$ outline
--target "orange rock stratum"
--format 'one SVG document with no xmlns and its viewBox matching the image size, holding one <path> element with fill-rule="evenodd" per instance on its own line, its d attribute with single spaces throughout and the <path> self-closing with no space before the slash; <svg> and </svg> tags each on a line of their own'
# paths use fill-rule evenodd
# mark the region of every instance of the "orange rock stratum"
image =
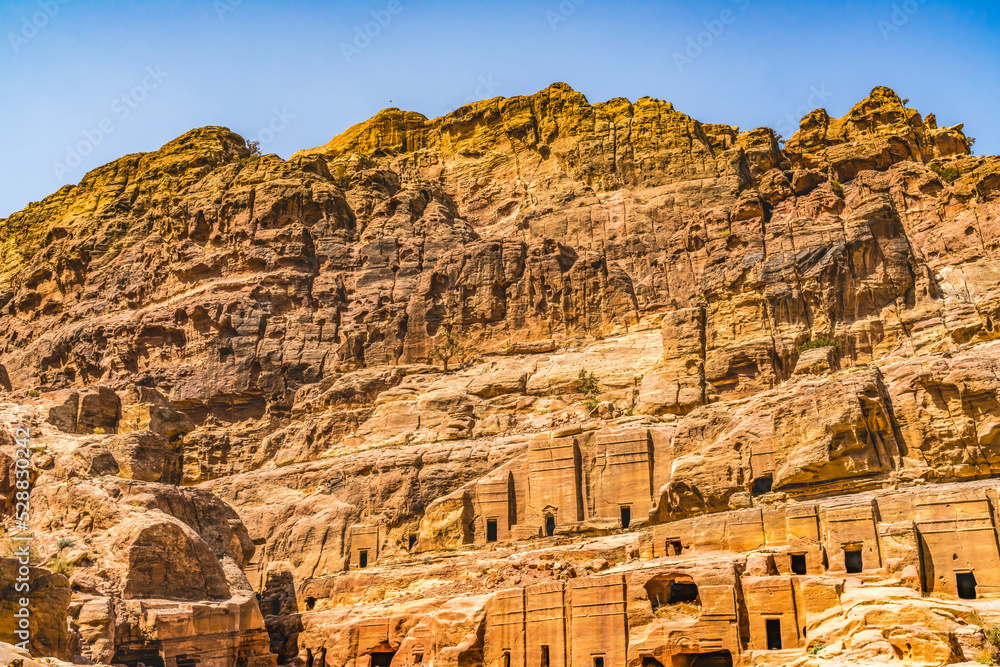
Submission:
<svg viewBox="0 0 1000 667">
<path fill-rule="evenodd" d="M 701 124 L 662 100 L 616 100 L 594 105 L 563 83 L 533 95 L 477 102 L 437 120 L 392 108 L 289 160 L 253 154 L 242 138 L 221 126 L 196 129 L 153 152 L 122 157 L 0 223 L 0 664 L 34 667 L 69 663 L 164 667 L 665 667 L 995 664 L 1000 649 L 1000 158 L 974 156 L 962 126 L 942 127 L 881 86 L 841 119 L 814 110 L 784 145 L 772 130 Z M 16 648 L 20 540 L 30 534 L 31 639 Z M 25 478 L 32 489 L 27 527 L 14 521 Z M 29 429 L 30 465 L 16 441 L 17 428 Z"/>
</svg>

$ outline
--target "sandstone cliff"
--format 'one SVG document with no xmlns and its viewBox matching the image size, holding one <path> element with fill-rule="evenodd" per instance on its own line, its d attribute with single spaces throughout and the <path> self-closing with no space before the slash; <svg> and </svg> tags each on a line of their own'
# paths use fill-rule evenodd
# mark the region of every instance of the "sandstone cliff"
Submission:
<svg viewBox="0 0 1000 667">
<path fill-rule="evenodd" d="M 1000 158 L 973 156 L 962 126 L 942 128 L 881 87 L 839 119 L 817 109 L 783 147 L 772 130 L 702 124 L 658 100 L 590 102 L 563 83 L 531 96 L 480 101 L 436 120 L 393 108 L 290 160 L 252 154 L 241 137 L 219 126 L 195 130 L 148 154 L 125 156 L 0 223 L 0 427 L 32 427 L 34 579 L 52 590 L 32 655 L 149 667 L 296 664 L 302 667 L 465 667 L 633 667 L 894 662 L 932 665 L 999 657 L 1000 563 L 995 520 L 1000 469 Z M 16 454 L 8 437 L 0 445 L 0 508 L 11 534 Z M 445 371 L 439 354 L 449 341 L 460 343 Z"/>
</svg>

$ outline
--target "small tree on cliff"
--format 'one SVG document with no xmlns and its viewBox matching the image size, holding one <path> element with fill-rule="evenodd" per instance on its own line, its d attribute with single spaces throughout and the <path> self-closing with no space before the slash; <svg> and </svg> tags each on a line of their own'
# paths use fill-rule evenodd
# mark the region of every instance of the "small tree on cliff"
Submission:
<svg viewBox="0 0 1000 667">
<path fill-rule="evenodd" d="M 578 390 L 585 396 L 583 404 L 588 414 L 594 410 L 598 403 L 598 396 L 600 392 L 600 387 L 595 375 L 585 369 L 580 369 L 578 376 Z"/>
<path fill-rule="evenodd" d="M 465 351 L 464 345 L 456 333 L 449 329 L 438 341 L 429 355 L 432 360 L 437 359 L 441 361 L 443 365 L 443 371 L 447 373 L 450 359 L 457 357 L 460 358 L 464 357 Z"/>
</svg>

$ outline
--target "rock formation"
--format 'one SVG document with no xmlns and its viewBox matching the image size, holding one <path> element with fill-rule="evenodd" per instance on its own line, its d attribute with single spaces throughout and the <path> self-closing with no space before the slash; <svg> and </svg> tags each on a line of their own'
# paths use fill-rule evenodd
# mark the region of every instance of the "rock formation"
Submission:
<svg viewBox="0 0 1000 667">
<path fill-rule="evenodd" d="M 721 665 L 949 664 L 1000 659 L 1000 483 L 1000 157 L 974 157 L 962 126 L 942 128 L 881 87 L 839 119 L 817 109 L 783 146 L 772 130 L 702 124 L 658 100 L 590 102 L 563 83 L 533 95 L 477 102 L 436 120 L 393 108 L 290 160 L 252 154 L 241 137 L 219 126 L 194 130 L 152 153 L 126 156 L 0 222 L 0 499 L 5 537 L 34 535 L 29 566 L 36 626 L 29 647 L 0 646 L 0 657 L 32 667 L 42 658 L 133 667 L 411 667 L 699 667 Z M 0 549 L 0 642 L 13 643 L 15 541 Z M 28 530 L 14 521 L 19 464 L 33 487 Z M 13 437 L 19 427 L 31 431 L 27 469 Z"/>
</svg>

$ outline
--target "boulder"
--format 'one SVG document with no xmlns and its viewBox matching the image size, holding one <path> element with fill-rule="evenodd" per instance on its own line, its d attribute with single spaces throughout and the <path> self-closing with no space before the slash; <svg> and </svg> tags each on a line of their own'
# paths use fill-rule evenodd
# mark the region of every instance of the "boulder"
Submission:
<svg viewBox="0 0 1000 667">
<path fill-rule="evenodd" d="M 132 518 L 113 528 L 110 532 L 120 546 L 121 558 L 127 569 L 122 580 L 121 594 L 125 599 L 146 598 L 167 598 L 183 600 L 226 599 L 231 593 L 222 567 L 210 548 L 194 530 L 179 520 L 166 516 L 149 515 Z"/>
<path fill-rule="evenodd" d="M 48 656 L 66 660 L 70 658 L 70 636 L 67 621 L 67 616 L 72 595 L 68 579 L 63 575 L 39 567 L 29 566 L 27 575 L 28 595 L 17 587 L 21 565 L 17 558 L 0 558 L 0 636 L 13 639 L 17 620 L 13 615 L 21 609 L 20 602 L 22 598 L 30 600 L 31 626 L 29 644 L 32 656 Z"/>
<path fill-rule="evenodd" d="M 166 437 L 150 431 L 134 431 L 120 434 L 107 439 L 103 444 L 114 456 L 120 470 L 119 475 L 124 478 L 150 482 L 161 482 L 169 484 L 179 484 L 183 475 L 181 453 L 177 444 L 170 443 Z"/>
</svg>

